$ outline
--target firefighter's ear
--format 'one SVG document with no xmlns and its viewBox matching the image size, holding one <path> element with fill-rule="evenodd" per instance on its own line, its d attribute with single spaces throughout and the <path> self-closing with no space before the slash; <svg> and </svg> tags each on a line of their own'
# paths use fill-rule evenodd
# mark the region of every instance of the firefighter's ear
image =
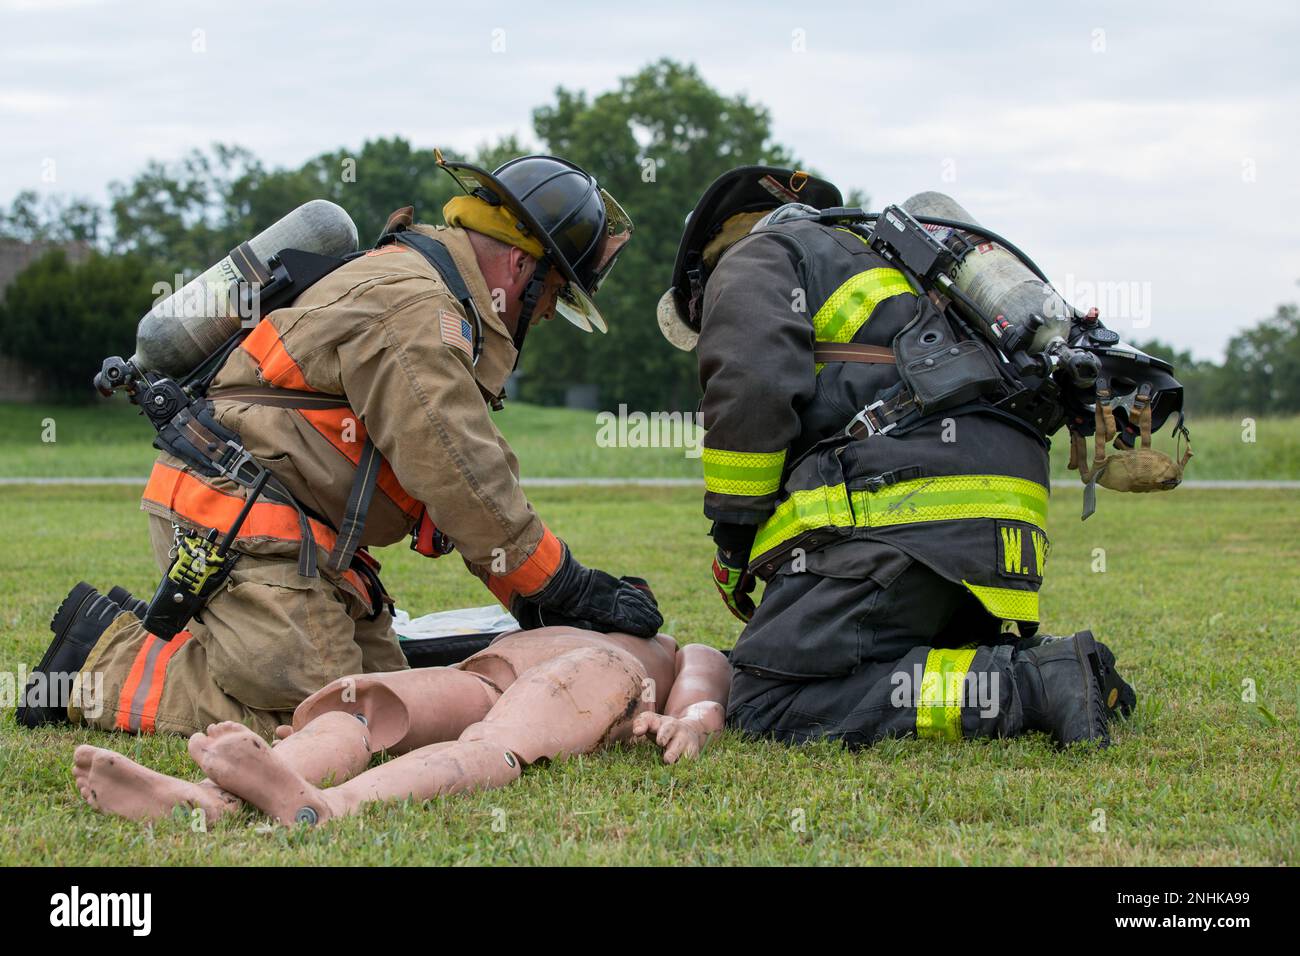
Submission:
<svg viewBox="0 0 1300 956">
<path fill-rule="evenodd" d="M 509 261 L 510 275 L 522 283 L 526 282 L 530 278 L 537 263 L 536 259 L 519 248 L 512 246 L 509 249 Z"/>
</svg>

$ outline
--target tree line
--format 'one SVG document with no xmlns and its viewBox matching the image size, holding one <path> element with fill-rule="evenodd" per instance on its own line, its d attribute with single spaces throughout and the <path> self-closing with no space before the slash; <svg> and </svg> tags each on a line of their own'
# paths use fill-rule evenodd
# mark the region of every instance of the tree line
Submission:
<svg viewBox="0 0 1300 956">
<path fill-rule="evenodd" d="M 20 194 L 0 216 L 0 237 L 29 241 L 88 243 L 93 251 L 77 263 L 56 249 L 34 262 L 11 283 L 0 306 L 0 337 L 5 352 L 39 371 L 60 396 L 90 397 L 89 381 L 106 354 L 131 354 L 136 323 L 157 297 L 154 283 L 192 277 L 299 204 L 314 198 L 328 198 L 346 209 L 356 223 L 363 247 L 375 240 L 392 210 L 414 204 L 418 221 L 440 223 L 442 206 L 457 191 L 449 177 L 435 169 L 433 151 L 396 137 L 370 140 L 357 149 L 323 152 L 295 168 L 268 168 L 247 148 L 220 143 L 172 162 L 152 161 L 129 182 L 111 184 L 107 206 L 81 198 Z M 609 336 L 584 336 L 561 323 L 530 334 L 519 377 L 520 398 L 547 404 L 560 404 L 572 384 L 595 385 L 603 407 L 692 410 L 699 398 L 694 359 L 663 342 L 655 321 L 655 302 L 667 286 L 683 221 L 705 185 L 725 170 L 742 163 L 799 164 L 794 152 L 773 140 L 770 114 L 762 105 L 712 89 L 693 67 L 664 59 L 620 80 L 616 88 L 594 96 L 559 88 L 550 102 L 533 110 L 533 134 L 543 149 L 589 168 L 634 217 L 637 233 L 599 297 L 610 326 Z M 1198 362 L 1160 342 L 1144 343 L 1147 350 L 1174 361 L 1193 412 L 1300 412 L 1300 316 L 1290 303 L 1264 321 L 1232 338 L 1223 363 Z M 467 158 L 489 168 L 527 150 L 512 136 L 482 146 Z"/>
</svg>

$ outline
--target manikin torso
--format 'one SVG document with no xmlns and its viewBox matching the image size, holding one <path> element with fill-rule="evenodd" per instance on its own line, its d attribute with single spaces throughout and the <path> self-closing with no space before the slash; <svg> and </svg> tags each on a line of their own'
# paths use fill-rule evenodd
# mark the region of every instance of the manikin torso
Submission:
<svg viewBox="0 0 1300 956">
<path fill-rule="evenodd" d="M 564 627 L 548 627 L 534 630 L 510 632 L 499 637 L 488 647 L 455 666 L 486 678 L 501 690 L 513 683 L 517 676 L 532 667 L 569 651 L 584 648 L 611 648 L 634 659 L 644 671 L 648 681 L 653 682 L 652 691 L 643 697 L 660 713 L 671 692 L 675 677 L 678 646 L 673 638 L 663 634 L 646 639 L 618 633 L 604 634 Z"/>
</svg>

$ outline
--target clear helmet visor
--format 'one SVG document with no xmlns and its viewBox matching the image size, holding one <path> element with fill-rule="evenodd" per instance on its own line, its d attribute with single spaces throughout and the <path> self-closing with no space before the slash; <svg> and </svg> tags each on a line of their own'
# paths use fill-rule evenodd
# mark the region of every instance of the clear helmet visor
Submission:
<svg viewBox="0 0 1300 956">
<path fill-rule="evenodd" d="M 611 271 L 630 239 L 634 228 L 631 219 L 607 191 L 601 188 L 600 193 L 606 209 L 606 234 L 590 273 L 589 290 L 583 290 L 576 281 L 567 283 L 557 295 L 556 312 L 572 324 L 586 332 L 597 330 L 604 333 L 609 329 L 592 298 Z"/>
</svg>

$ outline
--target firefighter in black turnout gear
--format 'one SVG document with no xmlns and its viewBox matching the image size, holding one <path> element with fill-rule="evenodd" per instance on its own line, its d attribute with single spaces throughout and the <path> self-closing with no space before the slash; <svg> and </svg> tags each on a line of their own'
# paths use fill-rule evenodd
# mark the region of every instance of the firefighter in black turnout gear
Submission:
<svg viewBox="0 0 1300 956">
<path fill-rule="evenodd" d="M 1131 709 L 1136 695 L 1115 673 L 1113 654 L 1086 631 L 1063 639 L 1037 636 L 1040 588 L 1050 549 L 1047 533 L 1048 441 L 1041 431 L 987 399 L 1003 374 L 993 347 L 957 329 L 942 307 L 870 246 L 867 231 L 809 213 L 843 206 L 837 187 L 802 172 L 755 165 L 732 170 L 711 185 L 688 219 L 669 290 L 659 302 L 659 327 L 678 348 L 697 348 L 703 393 L 705 508 L 716 544 L 713 580 L 731 611 L 747 622 L 731 657 L 735 673 L 727 720 L 743 732 L 795 743 L 825 737 L 865 746 L 888 735 L 954 739 L 1045 731 L 1061 745 L 1087 740 L 1109 743 L 1107 723 L 1115 711 Z M 899 364 L 957 387 L 940 413 L 908 415 L 898 399 Z M 753 607 L 755 577 L 767 582 L 761 603 Z M 896 401 L 869 409 L 882 396 Z"/>
</svg>

